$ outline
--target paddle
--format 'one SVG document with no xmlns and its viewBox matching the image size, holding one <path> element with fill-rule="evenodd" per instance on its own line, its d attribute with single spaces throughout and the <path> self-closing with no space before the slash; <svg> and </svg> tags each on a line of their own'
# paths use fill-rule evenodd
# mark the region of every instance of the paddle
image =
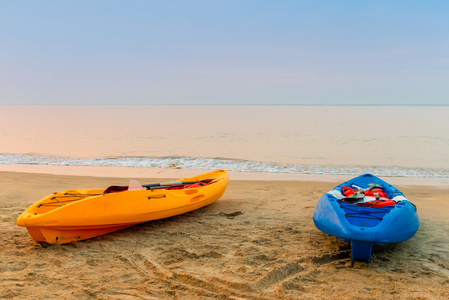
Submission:
<svg viewBox="0 0 449 300">
<path fill-rule="evenodd" d="M 160 183 L 142 185 L 142 187 L 148 190 L 161 189 L 184 185 L 189 184 L 199 183 L 201 182 L 205 183 L 209 183 L 217 179 L 215 178 L 207 178 L 207 179 L 195 181 L 174 182 Z M 110 186 L 102 193 L 105 194 L 117 192 L 120 192 L 128 190 L 128 186 Z"/>
<path fill-rule="evenodd" d="M 185 185 L 190 184 L 201 183 L 199 182 L 205 183 L 209 183 L 214 180 L 216 180 L 216 178 L 207 178 L 207 179 L 195 181 L 172 182 L 163 183 L 160 183 L 141 185 L 145 188 L 149 190 L 158 189 L 160 189 L 172 187 Z"/>
</svg>

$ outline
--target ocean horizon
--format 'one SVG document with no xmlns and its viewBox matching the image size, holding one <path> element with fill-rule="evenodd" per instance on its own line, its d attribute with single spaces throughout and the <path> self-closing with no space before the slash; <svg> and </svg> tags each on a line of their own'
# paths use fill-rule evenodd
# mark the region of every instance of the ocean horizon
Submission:
<svg viewBox="0 0 449 300">
<path fill-rule="evenodd" d="M 393 107 L 397 106 L 404 107 L 449 107 L 449 104 L 399 104 L 401 103 L 393 104 L 377 104 L 373 103 L 369 104 L 358 103 L 350 104 L 301 104 L 295 103 L 287 104 L 252 104 L 254 103 L 228 104 L 224 103 L 218 104 L 211 103 L 189 104 L 175 104 L 177 103 L 169 104 L 146 104 L 138 103 L 106 104 L 102 103 L 94 104 L 72 103 L 68 103 L 60 104 L 62 103 L 46 104 L 10 104 L 6 103 L 4 104 L 0 104 L 0 106 L 107 106 L 173 106 L 281 106 L 279 107 L 288 106 L 321 107 L 325 106 L 334 107 L 344 106 L 365 107 L 375 106 L 373 107 Z"/>
</svg>

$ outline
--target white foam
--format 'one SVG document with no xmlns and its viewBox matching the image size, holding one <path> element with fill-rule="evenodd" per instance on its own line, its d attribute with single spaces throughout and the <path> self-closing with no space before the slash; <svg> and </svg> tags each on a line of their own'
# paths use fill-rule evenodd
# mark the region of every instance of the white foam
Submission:
<svg viewBox="0 0 449 300">
<path fill-rule="evenodd" d="M 219 158 L 172 157 L 123 157 L 86 159 L 78 158 L 47 156 L 43 156 L 28 154 L 0 154 L 0 164 L 15 164 L 69 166 L 101 166 L 124 167 L 147 168 L 202 169 L 225 169 L 230 171 L 249 172 L 285 173 L 296 174 L 327 175 L 359 175 L 365 173 L 370 173 L 377 176 L 398 177 L 443 178 L 449 178 L 449 170 L 441 169 L 433 169 L 398 167 L 364 166 L 334 166 L 291 164 L 279 164 L 275 163 Z"/>
</svg>

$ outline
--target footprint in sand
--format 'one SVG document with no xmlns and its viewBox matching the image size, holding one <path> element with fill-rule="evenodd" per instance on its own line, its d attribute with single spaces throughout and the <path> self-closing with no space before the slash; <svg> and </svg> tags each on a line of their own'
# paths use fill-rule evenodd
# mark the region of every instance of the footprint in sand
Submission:
<svg viewBox="0 0 449 300">
<path fill-rule="evenodd" d="M 11 262 L 6 263 L 7 268 L 11 271 L 20 271 L 26 269 L 28 265 L 29 264 L 23 261 L 13 261 Z"/>
</svg>

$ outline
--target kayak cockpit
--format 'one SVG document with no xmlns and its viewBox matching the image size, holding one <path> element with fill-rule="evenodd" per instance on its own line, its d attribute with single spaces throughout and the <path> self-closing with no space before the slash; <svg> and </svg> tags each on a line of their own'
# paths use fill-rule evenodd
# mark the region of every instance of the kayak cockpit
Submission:
<svg viewBox="0 0 449 300">
<path fill-rule="evenodd" d="M 345 212 L 345 216 L 350 224 L 360 227 L 374 227 L 378 225 L 383 219 L 385 215 L 389 213 L 394 207 L 394 205 L 374 207 L 366 206 L 361 206 L 349 203 L 342 200 L 338 200 L 337 202 L 343 210 Z"/>
</svg>

